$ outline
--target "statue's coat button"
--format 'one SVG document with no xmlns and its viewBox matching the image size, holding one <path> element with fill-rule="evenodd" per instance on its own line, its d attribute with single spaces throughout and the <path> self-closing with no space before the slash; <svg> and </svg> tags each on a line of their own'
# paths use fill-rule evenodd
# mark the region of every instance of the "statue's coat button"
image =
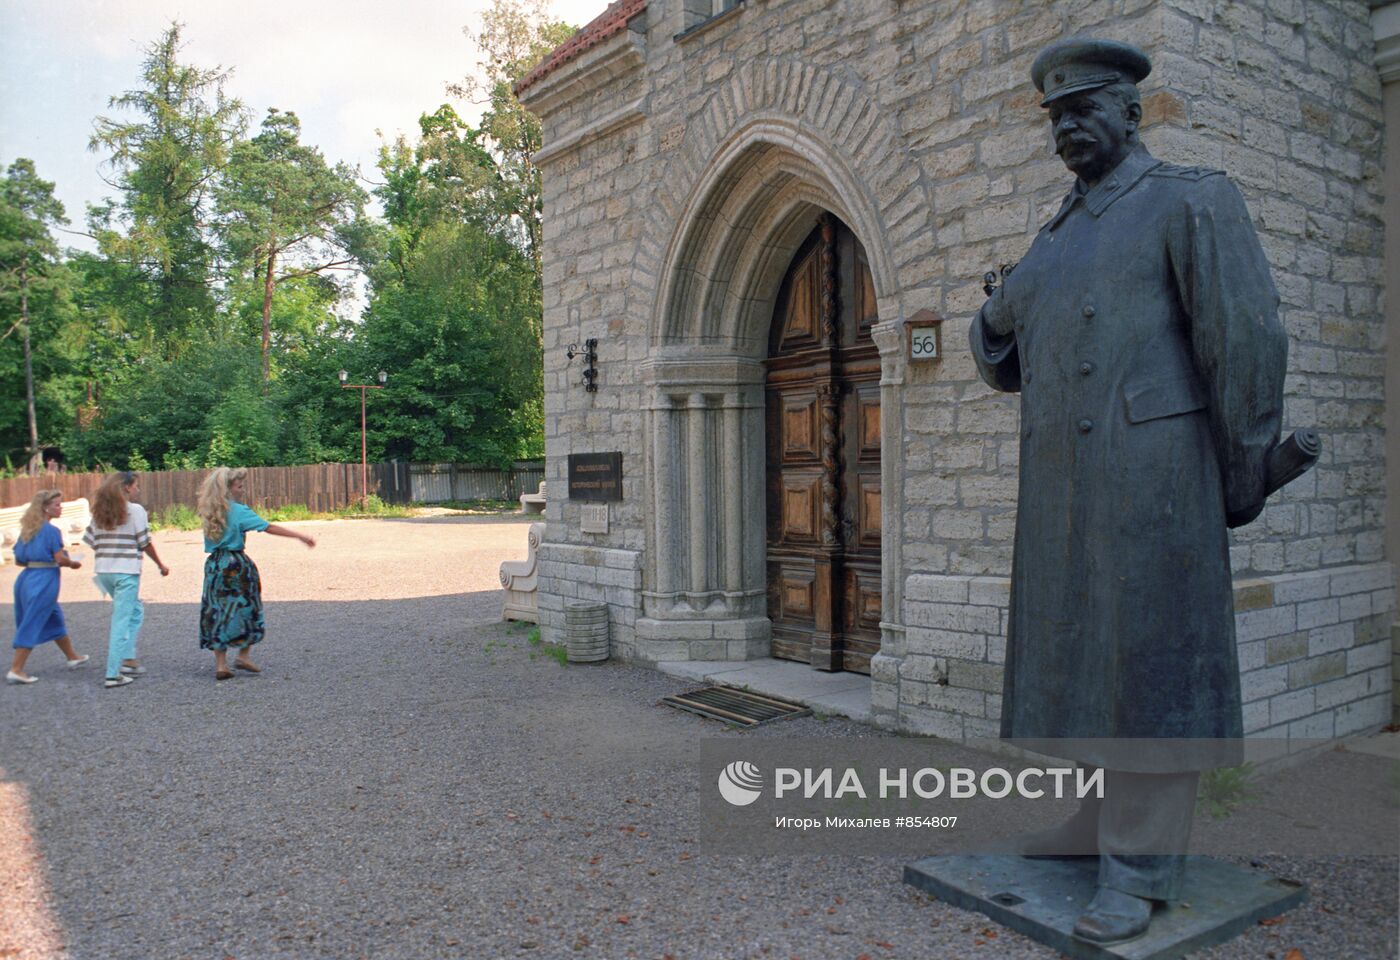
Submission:
<svg viewBox="0 0 1400 960">
<path fill-rule="evenodd" d="M 1093 371 L 1094 367 L 1092 363 L 1086 361 L 1080 364 L 1079 370 L 1082 375 L 1088 375 Z"/>
<path fill-rule="evenodd" d="M 1091 431 L 1093 427 L 1093 420 L 1086 418 L 1079 420 L 1078 427 L 1081 433 L 1087 433 Z"/>
<path fill-rule="evenodd" d="M 1091 305 L 1084 305 L 1082 312 L 1084 317 L 1091 318 L 1095 316 L 1096 312 L 1095 308 Z"/>
<path fill-rule="evenodd" d="M 1024 383 L 1030 383 L 1032 379 L 1032 374 L 1030 370 L 1026 370 L 1023 374 L 1022 379 Z"/>
</svg>

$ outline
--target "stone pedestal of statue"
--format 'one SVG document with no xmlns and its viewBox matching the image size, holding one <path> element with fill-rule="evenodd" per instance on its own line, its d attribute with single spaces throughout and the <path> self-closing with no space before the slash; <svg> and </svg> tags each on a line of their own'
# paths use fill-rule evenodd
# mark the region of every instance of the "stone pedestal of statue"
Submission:
<svg viewBox="0 0 1400 960">
<path fill-rule="evenodd" d="M 982 913 L 994 921 L 1077 960 L 1171 960 L 1232 939 L 1261 920 L 1277 916 L 1307 900 L 1305 885 L 1204 857 L 1189 858 L 1184 898 L 1157 908 L 1147 933 L 1129 942 L 1103 946 L 1072 936 L 1072 928 L 1096 892 L 1099 858 L 1041 859 L 996 855 L 977 856 L 931 856 L 905 866 L 905 882 L 953 906 Z"/>
</svg>

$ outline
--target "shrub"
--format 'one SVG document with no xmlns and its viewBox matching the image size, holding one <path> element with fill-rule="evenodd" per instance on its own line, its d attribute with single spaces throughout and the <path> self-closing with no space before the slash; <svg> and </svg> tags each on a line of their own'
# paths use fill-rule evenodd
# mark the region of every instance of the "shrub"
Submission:
<svg viewBox="0 0 1400 960">
<path fill-rule="evenodd" d="M 342 517 L 410 517 L 415 515 L 411 507 L 386 503 L 376 495 L 370 494 L 363 503 L 355 502 L 347 505 L 336 510 L 334 515 Z"/>
<path fill-rule="evenodd" d="M 149 518 L 149 525 L 152 530 L 166 529 L 189 530 L 201 529 L 202 523 L 194 508 L 185 504 L 175 504 L 153 512 Z"/>
</svg>

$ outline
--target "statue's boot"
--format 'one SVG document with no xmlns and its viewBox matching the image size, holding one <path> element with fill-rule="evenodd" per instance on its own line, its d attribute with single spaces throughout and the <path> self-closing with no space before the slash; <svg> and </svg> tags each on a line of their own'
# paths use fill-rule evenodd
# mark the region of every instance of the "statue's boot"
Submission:
<svg viewBox="0 0 1400 960">
<path fill-rule="evenodd" d="M 1150 925 L 1153 905 L 1152 901 L 1100 885 L 1095 895 L 1085 912 L 1078 919 L 1073 929 L 1074 936 L 1100 944 L 1114 944 L 1134 939 L 1144 934 Z"/>
</svg>

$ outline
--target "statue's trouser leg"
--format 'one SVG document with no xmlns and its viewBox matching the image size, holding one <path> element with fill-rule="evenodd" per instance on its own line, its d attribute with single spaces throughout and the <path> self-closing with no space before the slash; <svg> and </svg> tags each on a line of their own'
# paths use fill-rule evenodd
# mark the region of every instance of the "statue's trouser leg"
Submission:
<svg viewBox="0 0 1400 960">
<path fill-rule="evenodd" d="M 1134 896 L 1157 900 L 1180 899 L 1199 774 L 1195 771 L 1165 774 L 1150 774 L 1105 770 L 1105 789 L 1099 812 L 1098 839 L 1100 854 L 1099 884 Z"/>
</svg>

